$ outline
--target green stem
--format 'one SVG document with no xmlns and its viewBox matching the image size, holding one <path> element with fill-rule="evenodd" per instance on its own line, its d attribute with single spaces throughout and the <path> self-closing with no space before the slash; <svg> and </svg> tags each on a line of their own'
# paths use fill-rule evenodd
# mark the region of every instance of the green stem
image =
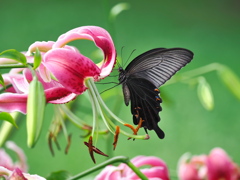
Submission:
<svg viewBox="0 0 240 180">
<path fill-rule="evenodd" d="M 79 174 L 69 178 L 66 180 L 76 180 L 81 178 L 90 174 L 107 166 L 108 165 L 116 163 L 122 163 L 120 162 L 124 163 L 135 172 L 138 176 L 140 178 L 143 180 L 148 180 L 148 178 L 135 166 L 130 162 L 129 158 L 128 158 L 124 156 L 118 156 L 113 158 L 112 158 L 98 165 L 83 172 Z"/>
<path fill-rule="evenodd" d="M 111 117 L 120 123 L 124 125 L 126 123 L 115 115 L 106 105 L 102 99 L 92 79 L 90 79 L 86 82 L 87 88 L 88 86 L 90 91 L 91 90 L 94 95 L 97 99 L 94 98 L 94 101 L 104 122 L 111 133 L 112 132 L 114 135 L 113 129 L 115 129 L 115 125 L 106 115 L 105 117 L 105 113 L 103 113 L 101 106 L 108 112 Z M 122 130 L 120 130 L 120 134 L 121 133 L 129 137 L 137 139 L 147 139 L 150 137 L 147 135 L 136 135 L 130 134 Z"/>
<path fill-rule="evenodd" d="M 0 65 L 0 69 L 5 69 L 18 68 L 27 68 L 28 66 L 29 65 L 17 64 L 2 64 L 4 65 Z"/>
<path fill-rule="evenodd" d="M 4 92 L 5 92 L 5 90 L 13 86 L 11 85 L 13 84 L 9 84 L 5 86 L 5 89 L 4 87 L 0 88 L 0 94 Z"/>
<path fill-rule="evenodd" d="M 97 91 L 92 79 L 88 79 L 86 82 L 86 86 L 88 87 L 90 94 L 93 97 L 90 99 L 94 100 L 91 102 L 94 103 L 96 107 L 97 108 L 99 113 L 103 120 L 109 131 L 114 134 L 114 130 L 113 132 L 114 126 L 111 126 L 113 125 L 107 122 L 110 122 L 106 120 L 104 115 L 102 111 L 102 109 L 96 97 L 97 95 Z"/>
<path fill-rule="evenodd" d="M 109 114 L 111 116 L 120 123 L 123 124 L 127 124 L 124 122 L 113 113 L 106 105 L 102 99 L 99 93 L 98 92 L 98 91 L 94 83 L 92 82 L 94 81 L 90 81 L 91 84 L 93 89 L 94 89 L 94 90 L 96 94 L 96 96 L 97 98 L 100 103 Z"/>
<path fill-rule="evenodd" d="M 175 83 L 179 81 L 183 81 L 188 80 L 194 77 L 199 76 L 203 74 L 205 74 L 213 71 L 217 71 L 221 69 L 222 65 L 218 63 L 212 63 L 210 64 L 205 66 L 189 71 L 185 72 L 173 77 L 171 80 L 166 83 L 166 85 L 169 85 Z"/>
<path fill-rule="evenodd" d="M 135 166 L 134 165 L 131 161 L 127 161 L 129 162 L 125 162 L 128 166 L 129 167 L 138 175 L 138 177 L 142 179 L 143 180 L 148 180 L 148 178 Z"/>
<path fill-rule="evenodd" d="M 82 129 L 84 126 L 88 126 L 87 123 L 86 123 L 82 120 L 69 110 L 65 104 L 59 104 L 58 106 L 62 109 L 70 121 L 78 127 Z"/>
</svg>

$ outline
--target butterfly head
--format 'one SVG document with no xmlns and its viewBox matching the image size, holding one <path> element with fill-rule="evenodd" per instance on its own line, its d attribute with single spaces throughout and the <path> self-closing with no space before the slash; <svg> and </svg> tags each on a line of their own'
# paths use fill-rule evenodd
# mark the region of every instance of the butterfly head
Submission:
<svg viewBox="0 0 240 180">
<path fill-rule="evenodd" d="M 120 84 L 126 81 L 126 71 L 121 67 L 118 68 L 119 74 L 119 78 L 118 79 L 120 83 Z"/>
</svg>

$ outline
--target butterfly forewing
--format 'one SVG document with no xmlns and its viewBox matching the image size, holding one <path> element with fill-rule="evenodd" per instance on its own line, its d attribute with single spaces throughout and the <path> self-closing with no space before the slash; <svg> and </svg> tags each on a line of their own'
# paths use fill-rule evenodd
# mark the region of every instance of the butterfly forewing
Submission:
<svg viewBox="0 0 240 180">
<path fill-rule="evenodd" d="M 160 87 L 163 84 L 169 79 L 179 70 L 192 60 L 193 56 L 192 52 L 186 49 L 180 48 L 174 48 L 170 49 L 158 48 L 159 49 L 155 49 L 148 51 L 137 57 L 128 65 L 125 71 L 126 71 L 128 76 L 132 76 L 132 75 L 143 78 L 147 79 L 153 83 L 156 87 Z"/>
</svg>

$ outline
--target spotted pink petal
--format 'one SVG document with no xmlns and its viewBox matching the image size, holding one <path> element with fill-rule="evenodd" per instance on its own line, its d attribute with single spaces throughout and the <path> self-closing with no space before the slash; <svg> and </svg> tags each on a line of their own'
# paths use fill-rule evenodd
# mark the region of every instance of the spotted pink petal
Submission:
<svg viewBox="0 0 240 180">
<path fill-rule="evenodd" d="M 61 48 L 57 48 L 49 51 L 45 54 L 44 60 L 44 64 L 47 69 L 52 73 L 63 86 L 73 93 L 78 94 L 80 94 L 84 92 L 87 88 L 84 83 L 84 80 L 89 77 L 93 77 L 95 79 L 99 76 L 100 72 L 100 70 L 91 60 L 79 53 L 68 49 Z"/>
<path fill-rule="evenodd" d="M 62 47 L 69 42 L 80 39 L 85 39 L 90 40 L 95 42 L 96 46 L 100 48 L 102 51 L 104 55 L 104 60 L 100 63 L 97 65 L 100 67 L 101 71 L 100 76 L 99 78 L 103 78 L 109 75 L 115 63 L 116 59 L 116 53 L 115 49 L 114 44 L 111 37 L 107 31 L 100 27 L 94 26 L 81 26 L 83 27 L 76 28 L 67 32 L 59 37 L 55 44 L 54 43 L 53 48 L 58 48 Z"/>
<path fill-rule="evenodd" d="M 47 103 L 60 104 L 66 103 L 76 98 L 76 94 L 72 93 L 72 92 L 65 88 L 58 82 L 54 80 L 52 80 L 49 82 L 45 82 L 37 72 L 38 78 L 38 80 L 42 83 L 44 90 L 46 98 Z M 25 69 L 23 73 L 24 75 L 25 82 L 31 82 L 32 80 L 32 75 L 29 69 Z"/>
<path fill-rule="evenodd" d="M 61 87 L 54 87 L 56 88 L 51 88 L 44 91 L 45 93 L 46 99 L 48 103 L 57 104 L 61 104 L 66 103 L 76 98 L 77 95 L 71 92 L 65 88 Z"/>
</svg>

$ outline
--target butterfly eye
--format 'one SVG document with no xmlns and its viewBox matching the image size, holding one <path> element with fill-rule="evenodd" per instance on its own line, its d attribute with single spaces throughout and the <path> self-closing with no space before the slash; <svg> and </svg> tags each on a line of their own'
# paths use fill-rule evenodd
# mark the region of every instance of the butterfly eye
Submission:
<svg viewBox="0 0 240 180">
<path fill-rule="evenodd" d="M 121 68 L 120 66 L 118 69 L 119 72 L 122 72 L 123 70 L 122 66 Z"/>
</svg>

